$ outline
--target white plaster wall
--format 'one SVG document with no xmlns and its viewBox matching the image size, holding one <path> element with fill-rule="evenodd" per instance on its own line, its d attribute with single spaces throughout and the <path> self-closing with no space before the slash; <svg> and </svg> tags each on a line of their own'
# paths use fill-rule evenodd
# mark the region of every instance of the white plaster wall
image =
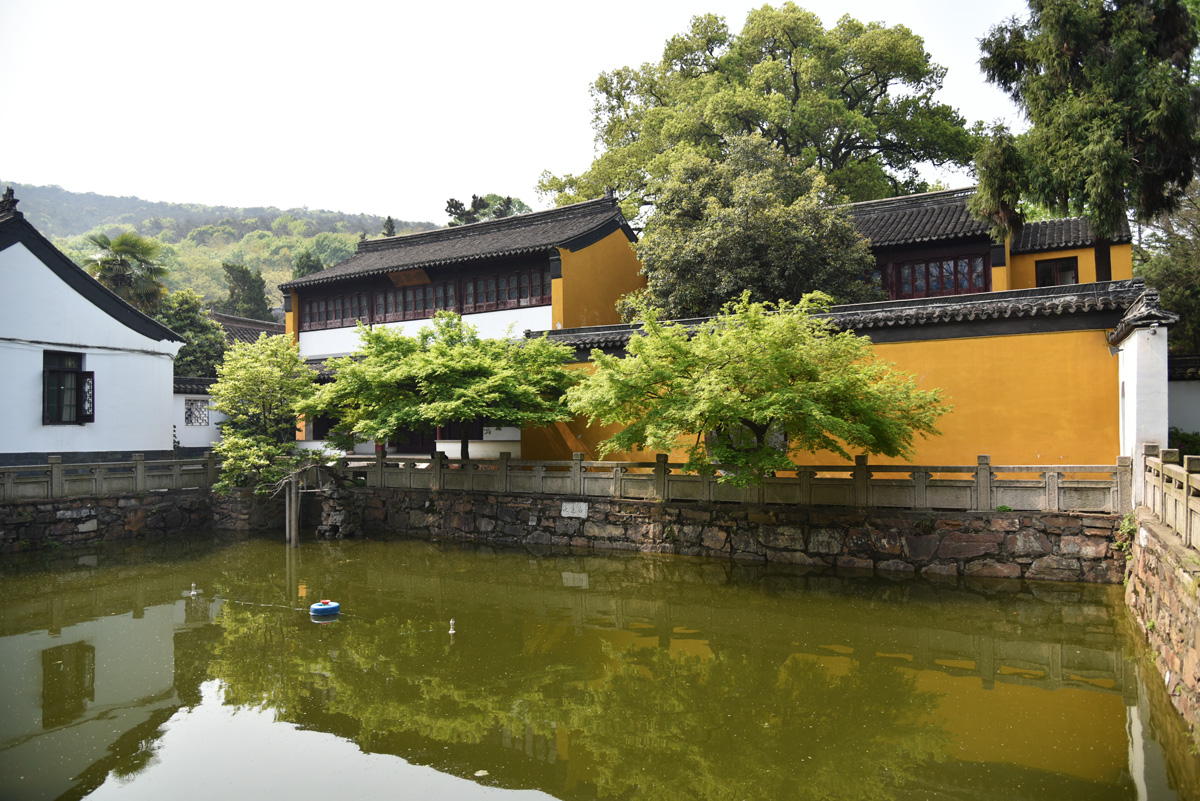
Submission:
<svg viewBox="0 0 1200 801">
<path fill-rule="evenodd" d="M 70 288 L 20 243 L 0 251 L 0 279 L 7 290 L 0 294 L 0 372 L 6 384 L 0 395 L 0 452 L 41 452 L 170 450 L 172 446 L 173 358 L 183 343 L 172 341 L 155 341 L 124 326 Z M 46 349 L 84 353 L 84 370 L 95 372 L 95 424 L 42 426 L 43 353 Z"/>
<path fill-rule="evenodd" d="M 182 447 L 205 447 L 218 443 L 221 438 L 221 433 L 217 424 L 226 419 L 225 415 L 211 408 L 211 397 L 204 395 L 186 395 L 178 394 L 174 396 L 173 409 L 173 423 L 175 427 L 175 435 Z M 185 416 L 186 400 L 198 400 L 205 400 L 209 405 L 209 426 L 188 426 L 185 422 Z"/>
<path fill-rule="evenodd" d="M 1142 483 L 1139 477 L 1144 473 L 1143 445 L 1149 443 L 1166 444 L 1168 432 L 1167 338 L 1165 329 L 1147 329 L 1136 330 L 1120 343 L 1119 361 L 1121 426 L 1121 454 L 1132 457 L 1134 474 L 1133 499 L 1135 505 L 1142 502 Z"/>
<path fill-rule="evenodd" d="M 477 328 L 480 336 L 484 338 L 500 338 L 508 336 L 508 327 L 512 326 L 511 336 L 520 338 L 525 330 L 548 330 L 552 328 L 552 306 L 542 306 L 469 314 L 464 316 L 465 321 Z M 325 358 L 349 354 L 358 348 L 359 341 L 355 327 L 313 331 L 302 331 L 299 335 L 300 355 L 305 359 Z M 398 329 L 406 336 L 412 336 L 431 324 L 428 319 L 378 324 L 383 327 Z"/>
<path fill-rule="evenodd" d="M 1169 426 L 1177 427 L 1186 432 L 1200 432 L 1200 381 L 1169 381 Z"/>
</svg>

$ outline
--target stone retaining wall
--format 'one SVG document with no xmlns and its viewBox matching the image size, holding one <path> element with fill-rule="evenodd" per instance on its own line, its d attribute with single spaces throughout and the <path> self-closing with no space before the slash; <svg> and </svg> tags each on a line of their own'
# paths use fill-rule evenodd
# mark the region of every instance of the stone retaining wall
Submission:
<svg viewBox="0 0 1200 801">
<path fill-rule="evenodd" d="M 1168 695 L 1190 729 L 1193 741 L 1200 747 L 1200 645 L 1197 641 L 1197 627 L 1200 622 L 1200 603 L 1197 598 L 1200 581 L 1200 553 L 1187 547 L 1172 529 L 1159 523 L 1147 508 L 1138 509 L 1138 529 L 1131 545 L 1125 595 L 1126 605 L 1147 639 L 1154 667 L 1165 683 Z"/>
<path fill-rule="evenodd" d="M 24 552 L 60 546 L 157 537 L 218 529 L 241 531 L 283 530 L 282 498 L 259 497 L 248 491 L 239 491 L 229 495 L 216 495 L 205 489 L 150 492 L 101 498 L 92 497 L 0 503 L 0 553 Z"/>
<path fill-rule="evenodd" d="M 510 545 L 543 545 L 626 550 L 904 573 L 1107 583 L 1120 583 L 1124 573 L 1124 553 L 1111 547 L 1119 516 L 1029 512 L 1013 513 L 989 512 L 948 513 L 721 504 L 674 504 L 646 501 L 545 497 L 447 491 L 372 488 L 335 491 L 325 494 L 318 535 L 329 537 L 389 534 L 476 541 Z"/>
<path fill-rule="evenodd" d="M 102 498 L 78 498 L 0 503 L 0 554 L 42 549 L 51 546 L 74 545 L 103 541 L 156 537 L 211 528 L 212 514 L 209 492 L 205 490 L 181 490 Z"/>
</svg>

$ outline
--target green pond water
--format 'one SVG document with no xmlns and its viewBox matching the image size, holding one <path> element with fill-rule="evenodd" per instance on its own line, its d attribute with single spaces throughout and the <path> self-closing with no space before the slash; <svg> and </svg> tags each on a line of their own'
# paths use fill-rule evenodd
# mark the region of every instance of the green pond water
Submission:
<svg viewBox="0 0 1200 801">
<path fill-rule="evenodd" d="M 294 551 L 277 541 L 246 540 L 68 551 L 0 562 L 0 799 L 277 799 L 1149 799 L 1200 798 L 1200 764 L 1127 622 L 1119 588 L 993 581 L 971 583 L 863 578 L 672 557 L 498 551 L 413 541 L 309 543 Z M 311 621 L 307 606 L 325 597 L 341 603 L 342 615 L 325 625 Z"/>
</svg>

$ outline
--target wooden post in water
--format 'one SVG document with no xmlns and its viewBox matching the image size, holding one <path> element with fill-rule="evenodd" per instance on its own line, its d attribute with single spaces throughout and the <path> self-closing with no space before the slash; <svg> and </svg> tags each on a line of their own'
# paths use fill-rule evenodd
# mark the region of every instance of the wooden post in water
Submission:
<svg viewBox="0 0 1200 801">
<path fill-rule="evenodd" d="M 284 499 L 285 507 L 284 511 L 285 533 L 285 542 L 290 546 L 292 541 L 292 513 L 291 508 L 293 499 L 292 498 L 291 488 L 290 484 L 285 488 Z"/>
<path fill-rule="evenodd" d="M 290 520 L 291 526 L 291 547 L 297 548 L 299 544 L 299 533 L 301 521 L 301 500 L 299 476 L 298 473 L 293 473 L 290 480 L 290 491 L 292 499 Z"/>
</svg>

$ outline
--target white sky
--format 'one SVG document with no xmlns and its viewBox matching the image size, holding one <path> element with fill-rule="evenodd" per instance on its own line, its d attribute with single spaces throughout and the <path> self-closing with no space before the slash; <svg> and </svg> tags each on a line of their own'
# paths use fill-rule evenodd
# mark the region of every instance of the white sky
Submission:
<svg viewBox="0 0 1200 801">
<path fill-rule="evenodd" d="M 518 0 L 427 2 L 356 0 L 314 3 L 212 0 L 208 2 L 0 0 L 0 177 L 10 181 L 155 200 L 216 205 L 300 207 L 391 215 L 397 219 L 445 222 L 445 200 L 490 192 L 519 196 L 537 210 L 549 206 L 533 189 L 542 171 L 575 173 L 586 169 L 594 155 L 589 84 L 604 70 L 658 60 L 668 37 L 685 31 L 693 14 L 717 12 L 735 32 L 758 2 L 731 0 L 610 0 L 600 3 Z M 949 69 L 941 98 L 971 121 L 1003 119 L 1020 127 L 1016 109 L 978 72 L 978 39 L 1002 19 L 1027 12 L 1024 2 L 829 0 L 808 3 L 830 27 L 841 15 L 908 26 L 922 37 L 934 60 Z M 970 183 L 969 175 L 944 176 L 952 186 Z"/>
</svg>

